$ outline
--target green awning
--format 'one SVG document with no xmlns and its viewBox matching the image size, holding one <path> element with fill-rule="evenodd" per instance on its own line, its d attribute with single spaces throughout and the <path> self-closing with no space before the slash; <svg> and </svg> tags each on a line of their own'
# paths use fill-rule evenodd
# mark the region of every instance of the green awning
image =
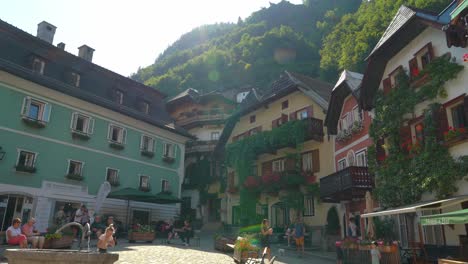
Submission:
<svg viewBox="0 0 468 264">
<path fill-rule="evenodd" d="M 451 20 L 452 20 L 457 17 L 460 13 L 468 7 L 468 0 L 465 0 L 455 8 L 450 15 L 451 15 Z"/>
<path fill-rule="evenodd" d="M 425 226 L 432 225 L 438 225 L 459 224 L 464 224 L 468 223 L 468 209 L 464 209 L 457 211 L 440 214 L 423 216 L 420 217 L 420 219 L 421 225 Z"/>
</svg>

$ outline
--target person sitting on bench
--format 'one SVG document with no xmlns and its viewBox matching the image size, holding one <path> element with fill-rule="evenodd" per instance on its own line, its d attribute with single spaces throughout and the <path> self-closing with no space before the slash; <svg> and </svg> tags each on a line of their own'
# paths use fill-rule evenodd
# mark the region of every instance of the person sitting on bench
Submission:
<svg viewBox="0 0 468 264">
<path fill-rule="evenodd" d="M 194 235 L 193 234 L 192 228 L 188 220 L 185 220 L 184 223 L 184 227 L 183 225 L 182 230 L 179 234 L 179 235 L 181 239 L 184 243 L 185 246 L 188 246 L 190 242 L 190 238 Z"/>
<path fill-rule="evenodd" d="M 27 241 L 31 243 L 32 244 L 32 248 L 37 248 L 42 249 L 44 244 L 45 238 L 44 236 L 40 236 L 40 234 L 34 227 L 35 222 L 36 224 L 36 220 L 34 218 L 30 218 L 27 223 L 22 226 L 22 233 L 27 237 Z"/>
<path fill-rule="evenodd" d="M 9 245 L 19 245 L 21 249 L 22 248 L 27 248 L 27 237 L 23 234 L 21 233 L 21 229 L 20 227 L 21 223 L 21 219 L 16 217 L 13 221 L 12 225 L 7 229 L 6 234 L 6 240 Z"/>
</svg>

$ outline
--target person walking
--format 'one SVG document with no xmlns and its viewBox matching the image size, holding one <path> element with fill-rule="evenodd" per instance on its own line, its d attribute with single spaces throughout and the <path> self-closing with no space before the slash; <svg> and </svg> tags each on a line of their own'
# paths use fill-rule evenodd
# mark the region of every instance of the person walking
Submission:
<svg viewBox="0 0 468 264">
<path fill-rule="evenodd" d="M 182 241 L 183 241 L 185 246 L 188 246 L 190 242 L 190 237 L 192 237 L 192 228 L 188 220 L 185 220 L 184 223 L 184 227 L 183 225 L 182 230 L 180 233 L 180 237 Z"/>
<path fill-rule="evenodd" d="M 268 219 L 263 219 L 261 225 L 261 243 L 262 249 L 267 248 L 267 255 L 268 259 L 271 259 L 271 255 L 270 238 L 273 232 L 272 228 L 270 228 Z"/>
<path fill-rule="evenodd" d="M 294 226 L 294 234 L 296 246 L 297 251 L 300 252 L 300 257 L 303 257 L 304 253 L 304 224 L 302 223 L 302 219 L 299 217 L 298 217 Z"/>
</svg>

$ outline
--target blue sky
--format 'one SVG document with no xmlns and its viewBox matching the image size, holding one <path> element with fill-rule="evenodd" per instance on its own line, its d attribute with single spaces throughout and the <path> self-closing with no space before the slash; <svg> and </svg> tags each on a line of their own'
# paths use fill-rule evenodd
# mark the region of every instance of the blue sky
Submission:
<svg viewBox="0 0 468 264">
<path fill-rule="evenodd" d="M 61 42 L 67 44 L 65 48 L 69 53 L 77 54 L 79 46 L 86 44 L 96 50 L 93 57 L 93 62 L 123 75 L 128 76 L 137 70 L 139 66 L 146 66 L 152 64 L 157 56 L 182 35 L 197 26 L 219 22 L 237 22 L 238 17 L 246 18 L 253 12 L 269 6 L 269 2 L 276 3 L 281 0 L 182 0 L 177 1 L 171 0 L 162 1 L 158 0 L 135 0 L 131 1 L 113 0 L 82 0 L 78 1 L 66 0 L 12 0 L 6 6 L 5 1 L 0 9 L 0 19 L 5 21 L 29 33 L 36 35 L 38 23 L 44 20 L 56 26 L 57 30 L 54 39 L 54 44 Z M 300 4 L 303 0 L 290 0 L 291 3 Z"/>
</svg>

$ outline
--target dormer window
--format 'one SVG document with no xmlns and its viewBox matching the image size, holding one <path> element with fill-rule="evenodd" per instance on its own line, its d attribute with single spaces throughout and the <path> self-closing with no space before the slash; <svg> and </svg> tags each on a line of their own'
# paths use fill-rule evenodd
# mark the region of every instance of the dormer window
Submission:
<svg viewBox="0 0 468 264">
<path fill-rule="evenodd" d="M 32 64 L 32 71 L 39 74 L 43 75 L 45 66 L 45 61 L 41 59 L 37 58 L 34 58 Z"/>
<path fill-rule="evenodd" d="M 123 91 L 117 89 L 115 90 L 114 91 L 113 98 L 115 102 L 122 105 L 123 103 L 124 95 Z"/>
<path fill-rule="evenodd" d="M 73 72 L 71 74 L 71 78 L 70 80 L 72 85 L 76 87 L 79 87 L 80 85 L 80 74 Z"/>
<path fill-rule="evenodd" d="M 140 112 L 147 114 L 149 114 L 150 109 L 150 105 L 147 101 L 141 100 L 138 103 L 138 107 Z"/>
</svg>

